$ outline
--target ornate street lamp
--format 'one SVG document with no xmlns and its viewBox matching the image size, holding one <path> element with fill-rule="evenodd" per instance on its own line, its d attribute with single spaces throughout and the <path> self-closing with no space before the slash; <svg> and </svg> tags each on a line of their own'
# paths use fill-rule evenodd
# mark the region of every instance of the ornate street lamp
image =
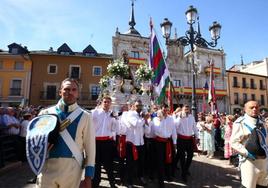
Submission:
<svg viewBox="0 0 268 188">
<path fill-rule="evenodd" d="M 194 51 L 194 45 L 204 47 L 215 47 L 217 44 L 217 40 L 220 38 L 220 34 L 221 26 L 218 22 L 213 22 L 212 26 L 208 27 L 211 34 L 211 37 L 212 41 L 210 42 L 206 41 L 201 35 L 199 30 L 197 31 L 194 30 L 193 25 L 198 19 L 198 14 L 197 9 L 192 6 L 190 6 L 188 10 L 185 13 L 187 20 L 187 24 L 189 24 L 189 30 L 186 31 L 185 36 L 179 37 L 178 39 L 174 40 L 170 40 L 172 23 L 166 18 L 165 17 L 164 22 L 159 25 L 161 25 L 163 37 L 166 39 L 166 45 L 169 45 L 174 44 L 186 46 L 190 45 L 192 54 Z M 197 120 L 197 116 L 196 95 L 196 90 L 195 86 L 196 74 L 194 62 L 194 58 L 191 58 L 192 70 L 192 77 L 193 81 L 192 90 L 192 111 L 193 115 L 195 118 L 195 120 Z"/>
</svg>

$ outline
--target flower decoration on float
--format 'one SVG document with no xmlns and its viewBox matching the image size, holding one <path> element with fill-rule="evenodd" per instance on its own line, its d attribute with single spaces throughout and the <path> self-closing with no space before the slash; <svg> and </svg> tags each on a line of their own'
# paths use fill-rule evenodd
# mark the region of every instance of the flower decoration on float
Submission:
<svg viewBox="0 0 268 188">
<path fill-rule="evenodd" d="M 124 63 L 123 59 L 116 59 L 112 61 L 111 61 L 108 66 L 107 68 L 108 74 L 108 75 L 112 77 L 116 77 L 120 76 L 121 78 L 125 78 L 129 76 L 129 67 L 128 65 Z"/>
<path fill-rule="evenodd" d="M 140 65 L 138 69 L 137 69 L 135 73 L 135 77 L 140 81 L 150 81 L 153 77 L 153 73 L 152 69 L 148 67 L 148 66 L 144 64 L 145 65 Z"/>
<path fill-rule="evenodd" d="M 107 75 L 106 75 L 102 77 L 99 82 L 101 89 L 104 89 L 108 87 L 109 83 L 109 79 L 111 78 Z"/>
</svg>

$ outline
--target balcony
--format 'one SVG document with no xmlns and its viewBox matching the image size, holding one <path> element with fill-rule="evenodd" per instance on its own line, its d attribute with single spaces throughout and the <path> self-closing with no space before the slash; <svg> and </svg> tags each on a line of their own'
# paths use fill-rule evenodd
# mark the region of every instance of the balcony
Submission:
<svg viewBox="0 0 268 188">
<path fill-rule="evenodd" d="M 242 83 L 242 88 L 247 89 L 245 88 L 249 88 L 248 84 L 246 83 Z"/>
<path fill-rule="evenodd" d="M 213 73 L 214 75 L 218 75 L 221 74 L 221 69 L 217 67 L 213 67 Z M 210 74 L 211 70 L 211 67 L 205 67 L 205 69 L 204 70 L 207 75 Z"/>
<path fill-rule="evenodd" d="M 21 96 L 21 88 L 10 88 L 10 92 L 9 96 Z"/>
<path fill-rule="evenodd" d="M 256 84 L 250 84 L 250 89 L 257 89 L 257 88 Z"/>
<path fill-rule="evenodd" d="M 43 100 L 57 100 L 61 97 L 58 95 L 58 91 L 52 91 L 54 92 L 50 91 L 41 91 L 40 94 L 40 98 L 38 99 Z"/>
<path fill-rule="evenodd" d="M 233 82 L 233 87 L 235 88 L 239 88 L 240 87 L 238 83 L 239 82 Z"/>
<path fill-rule="evenodd" d="M 266 90 L 266 87 L 262 85 L 261 84 L 259 89 L 262 90 Z"/>
<path fill-rule="evenodd" d="M 86 92 L 81 92 L 77 101 L 78 103 L 79 104 L 83 106 L 88 106 L 95 107 L 97 103 L 96 100 L 98 99 L 98 95 L 92 94 L 94 93 Z M 51 92 L 45 91 L 41 91 L 40 94 L 40 100 L 45 101 L 49 103 L 56 103 L 60 98 L 57 91 Z"/>
<path fill-rule="evenodd" d="M 146 59 L 142 58 L 134 58 L 130 57 L 128 58 L 129 64 L 130 65 L 132 65 L 137 66 L 142 65 L 146 63 Z"/>
</svg>

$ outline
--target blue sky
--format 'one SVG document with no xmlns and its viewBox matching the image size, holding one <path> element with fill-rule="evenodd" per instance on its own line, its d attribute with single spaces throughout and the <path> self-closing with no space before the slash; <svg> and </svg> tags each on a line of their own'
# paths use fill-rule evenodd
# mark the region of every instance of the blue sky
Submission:
<svg viewBox="0 0 268 188">
<path fill-rule="evenodd" d="M 0 16 L 0 49 L 7 50 L 7 45 L 13 42 L 19 43 L 31 50 L 48 50 L 50 46 L 56 49 L 65 42 L 71 47 L 73 51 L 81 51 L 90 43 L 98 52 L 105 53 L 112 53 L 112 36 L 115 36 L 116 26 L 122 34 L 127 31 L 131 5 L 131 0 L 39 0 L 0 0 L 1 7 Z M 262 60 L 268 56 L 268 29 L 267 16 L 268 0 L 262 0 L 249 1 L 241 0 L 223 0 L 219 1 L 213 0 L 137 0 L 135 3 L 135 16 L 136 24 L 135 28 L 144 36 L 149 36 L 150 32 L 149 27 L 149 18 L 153 18 L 154 26 L 158 35 L 162 42 L 162 47 L 165 47 L 161 34 L 160 24 L 166 16 L 173 24 L 173 36 L 175 26 L 179 37 L 183 35 L 188 28 L 185 17 L 185 12 L 190 4 L 198 9 L 200 20 L 202 36 L 210 41 L 210 35 L 208 28 L 213 21 L 218 21 L 222 26 L 221 36 L 217 48 L 223 48 L 226 54 L 226 60 L 227 68 L 236 63 L 240 63 L 240 56 L 243 55 L 244 62 L 248 63 L 255 60 Z"/>
</svg>

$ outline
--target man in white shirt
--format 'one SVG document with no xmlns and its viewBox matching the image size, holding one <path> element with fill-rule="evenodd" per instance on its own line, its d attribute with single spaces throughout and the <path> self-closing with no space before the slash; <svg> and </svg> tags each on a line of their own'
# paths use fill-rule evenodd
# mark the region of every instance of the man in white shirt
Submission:
<svg viewBox="0 0 268 188">
<path fill-rule="evenodd" d="M 12 107 L 8 107 L 7 109 L 7 113 L 4 115 L 3 116 L 3 123 L 7 128 L 7 134 L 10 135 L 19 135 L 20 131 L 20 124 L 19 120 L 15 117 L 15 111 Z"/>
<path fill-rule="evenodd" d="M 97 108 L 92 111 L 93 123 L 95 128 L 96 144 L 96 153 L 95 176 L 93 180 L 93 187 L 99 187 L 99 186 L 101 179 L 101 165 L 103 165 L 107 173 L 109 182 L 110 182 L 110 187 L 115 187 L 115 182 L 113 174 L 113 162 L 114 156 L 115 142 L 113 137 L 118 125 L 118 121 L 116 119 L 113 115 L 112 111 L 110 110 L 111 106 L 111 98 L 108 96 L 104 96 L 102 99 L 101 107 Z"/>
<path fill-rule="evenodd" d="M 198 137 L 198 131 L 194 117 L 190 114 L 190 110 L 189 105 L 185 104 L 187 105 L 183 105 L 182 112 L 175 121 L 177 121 L 176 132 L 177 130 L 177 154 L 180 161 L 181 167 L 182 172 L 181 173 L 182 180 L 187 183 L 187 176 L 189 173 L 189 168 L 191 164 L 193 156 L 193 148 L 194 140 L 197 144 L 199 142 Z"/>
<path fill-rule="evenodd" d="M 125 122 L 127 127 L 126 136 L 126 140 L 127 144 L 126 149 L 126 161 L 127 171 L 128 175 L 127 180 L 128 187 L 133 187 L 133 179 L 135 166 L 137 167 L 138 175 L 139 180 L 140 180 L 143 185 L 146 184 L 146 183 L 143 176 L 144 176 L 144 142 L 143 135 L 144 137 L 144 132 L 149 132 L 150 130 L 149 126 L 147 121 L 149 117 L 149 113 L 143 117 L 141 115 L 142 108 L 143 106 L 141 101 L 136 101 L 133 105 L 131 110 L 129 111 L 127 116 L 126 117 L 122 117 L 123 121 Z"/>
<path fill-rule="evenodd" d="M 124 122 L 123 121 L 124 117 L 127 116 L 129 106 L 127 104 L 123 105 L 119 114 L 118 120 L 119 124 L 116 131 L 116 136 L 117 154 L 119 162 L 118 167 L 119 165 L 119 175 L 122 185 L 125 181 L 126 167 L 125 163 L 126 155 L 126 130 L 127 128 Z"/>
<path fill-rule="evenodd" d="M 157 117 L 156 117 L 150 122 L 151 128 L 155 136 L 155 144 L 156 152 L 157 164 L 156 162 L 157 170 L 159 187 L 162 188 L 164 187 L 164 179 L 165 169 L 167 169 L 167 177 L 170 178 L 171 174 L 171 166 L 169 166 L 172 162 L 172 146 L 175 145 L 176 147 L 177 140 L 176 127 L 175 122 L 173 117 L 168 115 L 169 107 L 165 104 L 161 106 L 161 111 L 160 109 L 157 113 Z"/>
<path fill-rule="evenodd" d="M 13 142 L 13 148 L 15 149 L 16 153 L 16 157 L 19 161 L 20 160 L 20 156 L 22 148 L 20 146 L 19 135 L 21 126 L 19 121 L 15 116 L 15 110 L 13 107 L 9 107 L 7 108 L 7 112 L 4 116 L 3 114 L 3 123 L 5 127 L 5 133 L 12 137 L 11 139 Z"/>
</svg>

